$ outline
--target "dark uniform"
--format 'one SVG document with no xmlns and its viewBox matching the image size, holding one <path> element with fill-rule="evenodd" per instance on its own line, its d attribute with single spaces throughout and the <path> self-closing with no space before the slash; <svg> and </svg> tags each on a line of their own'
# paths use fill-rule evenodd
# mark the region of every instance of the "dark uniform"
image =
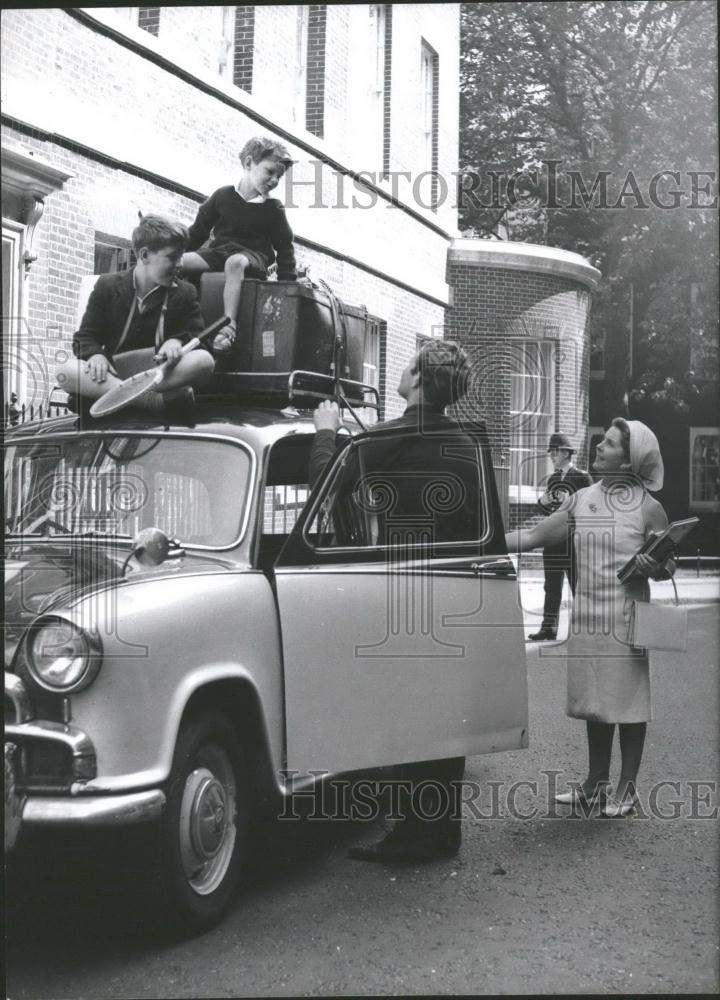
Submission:
<svg viewBox="0 0 720 1000">
<path fill-rule="evenodd" d="M 572 536 L 568 535 L 564 542 L 543 548 L 544 588 L 545 596 L 542 625 L 539 632 L 529 637 L 535 640 L 556 639 L 564 578 L 567 573 L 571 591 L 574 595 L 576 578 Z M 551 474 L 547 482 L 546 492 L 550 498 L 549 502 L 538 501 L 538 505 L 545 514 L 549 515 L 558 509 L 567 496 L 593 484 L 588 473 L 571 464 L 564 474 L 556 471 Z M 548 451 L 557 448 L 572 452 L 574 450 L 568 438 L 561 434 L 552 434 Z"/>
</svg>

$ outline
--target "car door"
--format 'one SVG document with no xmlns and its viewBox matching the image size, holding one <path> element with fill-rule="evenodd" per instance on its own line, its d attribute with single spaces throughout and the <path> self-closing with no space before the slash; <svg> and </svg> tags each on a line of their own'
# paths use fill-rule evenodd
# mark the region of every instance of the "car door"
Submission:
<svg viewBox="0 0 720 1000">
<path fill-rule="evenodd" d="M 281 624 L 285 683 L 287 768 L 303 775 L 313 771 L 336 772 L 509 749 L 527 746 L 527 688 L 522 620 L 516 574 L 506 552 L 497 494 L 483 428 L 451 432 L 444 423 L 435 436 L 395 428 L 384 433 L 379 427 L 349 443 L 318 483 L 275 564 L 274 578 Z"/>
</svg>

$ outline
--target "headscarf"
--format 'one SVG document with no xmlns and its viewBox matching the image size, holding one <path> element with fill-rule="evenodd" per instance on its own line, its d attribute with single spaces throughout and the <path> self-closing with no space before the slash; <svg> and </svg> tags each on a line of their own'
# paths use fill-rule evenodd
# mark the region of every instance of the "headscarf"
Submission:
<svg viewBox="0 0 720 1000">
<path fill-rule="evenodd" d="M 657 438 L 650 428 L 640 421 L 634 420 L 626 420 L 630 433 L 630 459 L 632 470 L 641 480 L 646 489 L 653 492 L 659 491 L 663 487 L 664 475 L 664 467 Z"/>
</svg>

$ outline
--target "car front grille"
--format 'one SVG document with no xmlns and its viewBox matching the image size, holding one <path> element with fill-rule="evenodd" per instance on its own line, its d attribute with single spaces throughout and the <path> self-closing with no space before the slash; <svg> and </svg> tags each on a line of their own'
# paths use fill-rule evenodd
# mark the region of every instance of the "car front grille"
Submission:
<svg viewBox="0 0 720 1000">
<path fill-rule="evenodd" d="M 69 789 L 74 782 L 91 780 L 97 774 L 95 750 L 91 741 L 83 731 L 64 722 L 60 716 L 65 715 L 65 699 L 50 695 L 48 700 L 45 696 L 31 697 L 22 679 L 11 673 L 5 672 L 5 741 L 17 747 L 16 759 L 18 764 L 17 787 L 25 791 L 54 792 L 60 789 Z"/>
<path fill-rule="evenodd" d="M 19 790 L 34 791 L 55 791 L 69 788 L 73 780 L 73 758 L 69 747 L 52 741 L 28 740 L 20 744 L 19 761 L 20 765 L 16 780 L 16 784 Z"/>
</svg>

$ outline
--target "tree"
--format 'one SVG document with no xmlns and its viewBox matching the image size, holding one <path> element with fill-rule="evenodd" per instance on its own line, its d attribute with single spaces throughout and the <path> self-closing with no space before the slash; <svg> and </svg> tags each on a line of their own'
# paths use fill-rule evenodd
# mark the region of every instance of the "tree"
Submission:
<svg viewBox="0 0 720 1000">
<path fill-rule="evenodd" d="M 646 2 L 557 2 L 464 4 L 462 10 L 461 62 L 461 166 L 473 181 L 461 202 L 461 225 L 475 236 L 494 232 L 509 201 L 512 237 L 544 242 L 584 254 L 601 270 L 604 277 L 593 306 L 593 332 L 605 344 L 605 412 L 616 415 L 642 393 L 683 406 L 717 370 L 717 220 L 711 205 L 717 181 L 698 172 L 716 170 L 716 6 L 704 0 Z M 509 189 L 499 178 L 520 177 Z"/>
</svg>

